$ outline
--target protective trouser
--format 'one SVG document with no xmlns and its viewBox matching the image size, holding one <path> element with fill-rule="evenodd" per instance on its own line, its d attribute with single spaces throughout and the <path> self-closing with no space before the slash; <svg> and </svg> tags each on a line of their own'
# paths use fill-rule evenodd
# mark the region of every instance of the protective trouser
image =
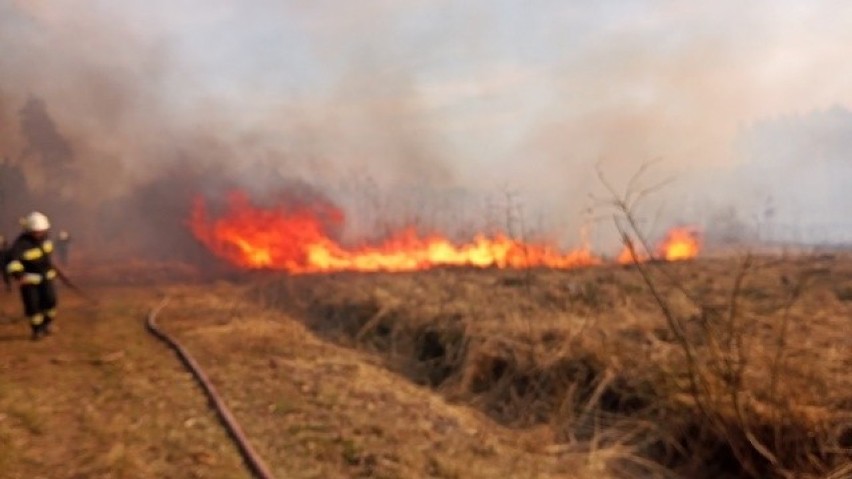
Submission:
<svg viewBox="0 0 852 479">
<path fill-rule="evenodd" d="M 55 290 L 52 280 L 45 279 L 37 284 L 23 284 L 20 289 L 25 314 L 30 322 L 34 339 L 38 336 L 49 332 L 49 327 L 56 315 L 56 307 L 57 303 Z"/>
</svg>

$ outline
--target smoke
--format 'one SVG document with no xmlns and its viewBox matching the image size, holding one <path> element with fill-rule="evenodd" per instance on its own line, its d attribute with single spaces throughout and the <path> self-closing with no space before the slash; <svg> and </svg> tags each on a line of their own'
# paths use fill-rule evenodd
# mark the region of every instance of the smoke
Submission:
<svg viewBox="0 0 852 479">
<path fill-rule="evenodd" d="M 849 168 L 830 161 L 803 188 L 795 186 L 809 166 L 774 168 L 788 156 L 812 157 L 817 150 L 839 157 L 852 121 L 840 114 L 831 128 L 817 118 L 830 108 L 849 113 L 852 70 L 845 61 L 852 10 L 845 2 L 717 2 L 700 5 L 630 0 L 604 5 L 575 5 L 549 0 L 530 6 L 517 2 L 423 0 L 342 2 L 196 0 L 136 2 L 0 0 L 0 157 L 25 172 L 29 191 L 4 197 L 4 228 L 29 207 L 49 210 L 96 242 L 103 222 L 150 250 L 183 234 L 192 196 L 223 197 L 231 187 L 245 189 L 260 200 L 275 198 L 282 190 L 317 191 L 346 210 L 352 237 L 375 235 L 381 223 L 417 223 L 425 228 L 454 229 L 459 234 L 501 226 L 522 216 L 524 228 L 574 244 L 592 216 L 590 194 L 601 193 L 594 172 L 597 164 L 614 184 L 621 185 L 645 162 L 660 158 L 647 183 L 674 176 L 674 183 L 658 193 L 643 212 L 649 226 L 688 221 L 712 228 L 721 213 L 733 207 L 745 225 L 767 220 L 793 225 L 814 210 L 822 211 L 819 222 L 842 229 L 843 181 L 824 181 L 824 177 L 849 178 Z M 800 119 L 786 129 L 771 128 L 779 118 L 794 115 Z M 817 143 L 776 141 L 798 135 L 817 137 Z M 603 244 L 612 240 L 600 224 L 593 239 Z M 815 128 L 842 132 L 832 136 L 807 133 Z"/>
<path fill-rule="evenodd" d="M 595 192 L 596 186 L 588 181 L 598 163 L 613 183 L 624 186 L 642 163 L 659 160 L 645 186 L 672 175 L 675 183 L 653 196 L 646 215 L 649 222 L 659 213 L 664 218 L 705 224 L 711 229 L 718 213 L 732 207 L 752 225 L 769 195 L 787 194 L 792 203 L 810 204 L 812 211 L 830 211 L 835 220 L 842 217 L 839 204 L 811 200 L 821 194 L 818 188 L 795 187 L 801 171 L 782 168 L 779 148 L 757 152 L 734 147 L 754 132 L 754 128 L 781 115 L 814 112 L 838 104 L 852 106 L 852 97 L 842 83 L 852 78 L 852 69 L 845 66 L 838 46 L 847 43 L 852 35 L 841 26 L 852 16 L 852 9 L 839 2 L 786 2 L 781 6 L 774 2 L 715 2 L 711 5 L 679 5 L 668 3 L 625 2 L 635 8 L 612 13 L 605 26 L 575 40 L 583 46 L 570 49 L 549 78 L 556 84 L 553 106 L 542 110 L 521 151 L 528 148 L 541 154 L 541 181 L 566 182 L 572 191 Z M 778 168 L 771 180 L 754 176 L 755 153 L 766 169 Z M 821 175 L 842 174 L 849 181 L 848 171 L 826 168 Z M 813 152 L 799 147 L 794 154 L 813 157 Z M 839 149 L 841 143 L 823 144 L 820 148 Z"/>
</svg>

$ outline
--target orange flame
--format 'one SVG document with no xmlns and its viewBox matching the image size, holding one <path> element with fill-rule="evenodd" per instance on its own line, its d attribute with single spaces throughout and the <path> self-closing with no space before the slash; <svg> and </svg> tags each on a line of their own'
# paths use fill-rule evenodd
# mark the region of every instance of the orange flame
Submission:
<svg viewBox="0 0 852 479">
<path fill-rule="evenodd" d="M 648 255 L 635 245 L 632 253 L 631 250 L 626 244 L 622 249 L 616 260 L 620 264 L 631 264 L 635 262 L 643 262 L 648 261 L 649 257 Z"/>
<path fill-rule="evenodd" d="M 668 231 L 662 243 L 658 248 L 658 253 L 661 258 L 670 261 L 678 261 L 696 258 L 700 250 L 700 237 L 696 229 L 685 227 L 679 228 L 674 228 Z"/>
<path fill-rule="evenodd" d="M 693 259 L 699 255 L 701 245 L 700 236 L 697 229 L 689 227 L 677 227 L 671 229 L 667 232 L 665 237 L 656 248 L 656 259 L 668 261 L 677 261 Z M 629 247 L 625 245 L 622 250 L 617 259 L 618 264 L 631 264 L 636 261 L 641 262 L 645 262 L 653 258 L 639 245 L 634 245 L 634 253 L 631 252 Z M 634 261 L 634 254 L 636 257 Z"/>
<path fill-rule="evenodd" d="M 204 200 L 197 198 L 189 223 L 193 234 L 216 255 L 236 265 L 247 268 L 283 270 L 295 273 L 343 271 L 412 271 L 447 265 L 488 267 L 539 267 L 568 268 L 598 264 L 600 260 L 586 248 L 563 252 L 544 244 L 522 243 L 502 235 L 491 237 L 479 235 L 466 244 L 455 244 L 441 235 L 419 236 L 412 228 L 404 229 L 378 245 L 347 248 L 339 244 L 326 233 L 326 228 L 316 211 L 307 208 L 291 209 L 282 207 L 267 209 L 255 207 L 243 193 L 232 194 L 224 216 L 210 221 Z M 320 212 L 336 221 L 343 218 L 336 209 Z"/>
</svg>

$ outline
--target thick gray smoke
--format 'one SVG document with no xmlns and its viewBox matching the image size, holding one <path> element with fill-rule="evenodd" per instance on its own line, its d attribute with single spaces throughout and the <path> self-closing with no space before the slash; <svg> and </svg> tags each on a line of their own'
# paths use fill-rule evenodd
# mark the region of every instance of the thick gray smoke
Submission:
<svg viewBox="0 0 852 479">
<path fill-rule="evenodd" d="M 174 244 L 190 244 L 185 224 L 193 197 L 199 193 L 215 200 L 234 188 L 248 190 L 256 199 L 280 198 L 283 192 L 326 189 L 346 203 L 361 199 L 359 207 L 372 221 L 354 217 L 354 229 L 371 234 L 380 213 L 390 214 L 390 190 L 454 186 L 453 172 L 418 106 L 413 78 L 378 51 L 373 59 L 365 57 L 373 45 L 361 44 L 365 58 L 353 58 L 315 86 L 309 80 L 300 91 L 288 91 L 270 79 L 300 75 L 274 63 L 294 46 L 266 44 L 257 29 L 273 34 L 287 25 L 268 16 L 287 14 L 272 2 L 244 8 L 239 2 L 156 4 L 140 8 L 129 3 L 91 2 L 84 9 L 71 2 L 42 3 L 0 1 L 0 8 L 0 114 L 0 153 L 4 160 L 4 230 L 14 229 L 16 218 L 31 208 L 43 209 L 94 242 L 119 234 L 122 243 L 143 251 L 175 252 Z M 27 183 L 17 192 L 17 175 L 24 175 Z"/>
<path fill-rule="evenodd" d="M 222 198 L 230 188 L 243 188 L 263 202 L 287 190 L 334 201 L 344 209 L 350 222 L 343 239 L 368 239 L 407 223 L 460 236 L 507 227 L 575 245 L 597 215 L 589 195 L 602 192 L 594 174 L 596 165 L 620 186 L 645 162 L 660 159 L 646 183 L 675 177 L 641 212 L 652 233 L 676 223 L 700 224 L 718 236 L 808 241 L 842 240 L 852 229 L 845 221 L 850 171 L 845 155 L 852 129 L 852 69 L 845 60 L 852 9 L 846 2 L 718 2 L 687 6 L 677 2 L 628 0 L 600 5 L 585 4 L 426 0 L 339 2 L 199 0 L 137 2 L 0 0 L 0 156 L 2 163 L 2 226 L 7 232 L 28 208 L 45 209 L 94 245 L 104 235 L 120 235 L 135 251 L 165 255 L 194 247 L 185 223 L 194 195 Z M 598 223 L 591 228 L 593 247 L 614 248 L 610 224 Z"/>
</svg>

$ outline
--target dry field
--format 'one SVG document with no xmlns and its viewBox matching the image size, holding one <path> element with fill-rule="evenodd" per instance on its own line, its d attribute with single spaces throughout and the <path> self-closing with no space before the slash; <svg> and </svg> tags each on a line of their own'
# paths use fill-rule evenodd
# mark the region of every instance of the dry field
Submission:
<svg viewBox="0 0 852 479">
<path fill-rule="evenodd" d="M 438 391 L 452 402 L 473 405 L 500 423 L 524 431 L 535 428 L 548 438 L 541 446 L 575 451 L 617 449 L 625 453 L 609 467 L 620 476 L 647 477 L 665 470 L 683 477 L 852 477 L 852 322 L 852 258 L 841 256 L 791 258 L 729 258 L 680 263 L 561 271 L 440 270 L 414 274 L 363 275 L 349 274 L 270 279 L 255 291 L 261 301 L 306 319 L 310 328 L 339 343 L 378 353 L 390 369 Z"/>
<path fill-rule="evenodd" d="M 247 299 L 246 285 L 223 282 L 149 287 L 90 286 L 101 301 L 91 306 L 64 292 L 65 307 L 56 334 L 36 343 L 27 340 L 27 324 L 17 318 L 16 297 L 3 294 L 0 335 L 0 476 L 5 479 L 112 478 L 237 478 L 250 477 L 193 379 L 184 371 L 172 352 L 144 331 L 143 316 L 164 294 L 171 298 L 160 319 L 160 325 L 179 339 L 206 370 L 256 448 L 278 478 L 469 478 L 513 477 L 532 478 L 605 478 L 612 451 L 577 453 L 556 448 L 541 450 L 542 437 L 534 431 L 522 433 L 507 429 L 473 408 L 448 403 L 442 396 L 387 370 L 374 356 L 324 342 L 287 314 L 260 308 Z"/>
<path fill-rule="evenodd" d="M 341 274 L 317 276 L 247 275 L 236 281 L 166 283 L 167 270 L 126 277 L 133 286 L 89 284 L 100 304 L 88 304 L 63 291 L 64 307 L 57 334 L 37 343 L 30 343 L 13 294 L 0 296 L 0 478 L 249 477 L 196 384 L 168 349 L 147 334 L 141 324 L 146 311 L 165 295 L 170 297 L 160 325 L 182 342 L 206 370 L 266 462 L 280 478 L 464 478 L 785 477 L 852 478 L 852 344 L 848 331 L 852 310 L 852 259 L 841 256 L 784 260 L 757 258 L 742 275 L 738 259 L 648 266 L 675 329 L 667 321 L 636 267 L 612 267 L 567 271 L 438 270 L 414 274 Z"/>
</svg>

